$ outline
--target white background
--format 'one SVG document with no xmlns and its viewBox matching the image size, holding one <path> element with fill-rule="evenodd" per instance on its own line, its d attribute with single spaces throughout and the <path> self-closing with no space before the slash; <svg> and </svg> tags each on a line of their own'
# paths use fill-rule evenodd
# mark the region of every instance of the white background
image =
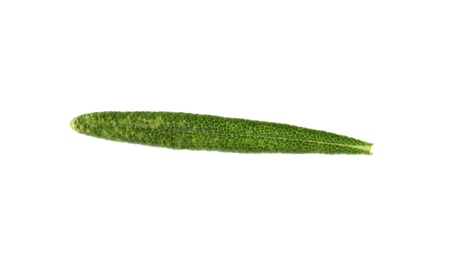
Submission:
<svg viewBox="0 0 454 260">
<path fill-rule="evenodd" d="M 453 133 L 454 37 L 453 1 L 107 1 L 2 1 L 0 5 L 0 259 L 382 259 L 454 259 L 454 200 Z M 79 114 L 108 110 L 125 111 L 175 111 L 210 114 L 286 123 L 339 133 L 374 143 L 372 156 L 283 155 L 277 154 L 251 155 L 210 152 L 179 151 L 106 141 L 78 134 L 69 127 L 70 120 Z"/>
</svg>

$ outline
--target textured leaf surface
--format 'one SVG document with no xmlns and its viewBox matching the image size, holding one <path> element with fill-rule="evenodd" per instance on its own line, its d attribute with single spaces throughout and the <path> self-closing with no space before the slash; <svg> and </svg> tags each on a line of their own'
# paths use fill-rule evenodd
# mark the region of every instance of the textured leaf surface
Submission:
<svg viewBox="0 0 454 260">
<path fill-rule="evenodd" d="M 169 112 L 97 112 L 78 116 L 71 121 L 71 127 L 78 132 L 87 135 L 110 140 L 176 149 L 205 150 L 246 153 L 313 153 L 336 154 L 370 154 L 372 144 L 356 139 L 332 133 L 285 124 L 197 114 Z"/>
</svg>

